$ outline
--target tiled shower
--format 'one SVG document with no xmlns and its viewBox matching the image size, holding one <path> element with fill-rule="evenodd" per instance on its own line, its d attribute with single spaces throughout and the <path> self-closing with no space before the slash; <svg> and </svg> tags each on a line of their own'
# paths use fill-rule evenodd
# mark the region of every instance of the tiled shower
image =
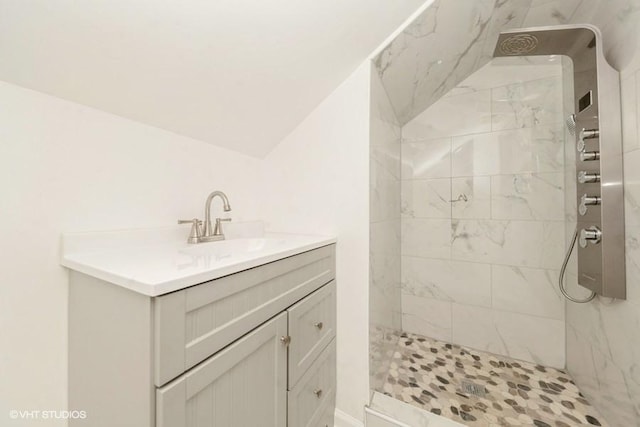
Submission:
<svg viewBox="0 0 640 427">
<path fill-rule="evenodd" d="M 420 374 L 433 379 L 429 387 L 450 388 L 436 379 L 435 371 L 444 372 L 452 359 L 464 365 L 451 367 L 480 378 L 504 364 L 551 376 L 533 383 L 516 381 L 509 374 L 496 388 L 524 399 L 512 408 L 520 410 L 528 404 L 545 408 L 536 424 L 523 413 L 510 414 L 522 425 L 640 425 L 640 378 L 637 374 L 640 311 L 637 307 L 640 261 L 637 240 L 639 166 L 629 166 L 638 156 L 638 72 L 621 73 L 625 171 L 625 203 L 627 235 L 627 302 L 598 298 L 589 304 L 566 303 L 558 289 L 559 269 L 575 226 L 575 149 L 564 122 L 573 109 L 572 64 L 567 58 L 554 56 L 489 59 L 491 34 L 503 28 L 558 24 L 553 1 L 537 3 L 527 14 L 525 2 L 497 3 L 493 11 L 484 8 L 489 0 L 474 3 L 466 12 L 487 23 L 478 34 L 475 25 L 468 30 L 475 41 L 468 46 L 449 34 L 447 3 L 436 1 L 433 9 L 417 19 L 375 59 L 371 85 L 371 289 L 370 293 L 371 389 L 463 422 L 461 416 L 428 403 L 431 388 L 420 391 L 414 381 Z M 565 387 L 567 377 L 577 385 L 580 400 L 527 401 L 521 394 L 532 396 L 554 394 L 539 383 Z M 586 19 L 590 6 L 612 21 L 614 10 L 629 10 L 616 0 L 606 8 L 604 2 L 576 2 L 575 19 Z M 569 291 L 578 298 L 589 294 L 576 285 L 576 259 L 571 257 L 566 279 Z M 465 357 L 480 371 L 486 359 L 492 367 L 482 373 L 468 373 Z M 613 23 L 622 29 L 640 19 Z M 447 60 L 444 46 L 456 52 L 453 59 Z M 581 415 L 570 412 L 581 405 L 588 404 Z M 460 388 L 453 388 L 447 397 L 455 400 Z M 422 372 L 423 367 L 433 370 L 433 377 Z M 614 55 L 625 56 L 613 46 Z"/>
<path fill-rule="evenodd" d="M 401 209 L 402 215 L 401 252 L 402 326 L 405 331 L 550 366 L 564 367 L 564 303 L 555 285 L 564 250 L 564 216 L 562 87 L 560 58 L 499 58 L 492 61 L 403 127 L 401 151 L 402 176 L 401 187 Z"/>
<path fill-rule="evenodd" d="M 573 174 L 565 174 L 565 111 L 573 109 L 570 82 L 562 78 L 568 62 L 560 56 L 496 58 L 470 76 L 400 129 L 384 95 L 373 110 L 372 133 L 371 252 L 373 341 L 377 342 L 372 361 L 373 388 L 415 404 L 416 400 L 396 385 L 412 365 L 399 369 L 407 359 L 401 355 L 416 342 L 440 354 L 448 349 L 442 343 L 485 352 L 473 357 L 499 357 L 551 368 L 565 368 L 565 305 L 557 284 L 570 217 L 565 214 L 565 179 L 569 186 Z M 418 399 L 426 408 L 442 414 L 436 400 Z M 379 81 L 374 80 L 372 91 L 382 95 Z M 469 411 L 462 421 L 472 421 L 478 417 Z M 454 386 L 445 400 L 456 396 Z"/>
</svg>

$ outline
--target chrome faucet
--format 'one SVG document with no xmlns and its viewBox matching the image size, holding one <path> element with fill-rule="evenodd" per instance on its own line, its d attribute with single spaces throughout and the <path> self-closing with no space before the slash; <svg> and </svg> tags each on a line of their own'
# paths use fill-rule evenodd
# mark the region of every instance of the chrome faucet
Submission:
<svg viewBox="0 0 640 427">
<path fill-rule="evenodd" d="M 231 221 L 231 218 L 216 218 L 215 229 L 212 225 L 211 220 L 211 204 L 213 199 L 218 196 L 222 199 L 224 212 L 229 212 L 231 209 L 227 196 L 221 191 L 213 191 L 208 197 L 205 203 L 205 213 L 204 232 L 201 227 L 202 222 L 196 218 L 189 220 L 179 220 L 178 224 L 192 224 L 192 228 L 188 239 L 188 243 L 197 243 L 217 241 L 225 239 L 222 228 L 222 221 Z"/>
<path fill-rule="evenodd" d="M 203 235 L 200 239 L 201 242 L 206 242 L 224 240 L 224 236 L 222 229 L 221 221 L 231 221 L 231 218 L 217 218 L 216 221 L 215 228 L 212 227 L 211 216 L 211 204 L 214 198 L 219 195 L 223 202 L 223 211 L 226 212 L 232 211 L 227 197 L 222 191 L 213 191 L 207 198 L 205 204 L 205 222 Z"/>
</svg>

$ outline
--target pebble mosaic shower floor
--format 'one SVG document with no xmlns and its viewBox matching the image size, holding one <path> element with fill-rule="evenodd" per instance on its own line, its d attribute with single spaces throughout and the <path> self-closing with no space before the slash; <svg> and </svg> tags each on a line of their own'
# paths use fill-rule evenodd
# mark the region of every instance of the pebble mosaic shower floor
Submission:
<svg viewBox="0 0 640 427">
<path fill-rule="evenodd" d="M 582 395 L 569 375 L 563 371 L 474 350 L 409 333 L 401 333 L 389 366 L 389 373 L 383 387 L 383 393 L 431 412 L 454 420 L 465 425 L 482 427 L 509 426 L 564 427 L 583 426 L 608 426 Z"/>
</svg>

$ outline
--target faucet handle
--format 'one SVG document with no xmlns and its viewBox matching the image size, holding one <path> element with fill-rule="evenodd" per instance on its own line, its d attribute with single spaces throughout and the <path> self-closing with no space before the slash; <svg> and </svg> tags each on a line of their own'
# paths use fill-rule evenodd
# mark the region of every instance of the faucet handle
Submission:
<svg viewBox="0 0 640 427">
<path fill-rule="evenodd" d="M 216 221 L 213 236 L 218 236 L 222 235 L 223 236 L 222 226 L 221 221 L 229 222 L 233 220 L 230 218 L 216 218 Z"/>
<path fill-rule="evenodd" d="M 196 218 L 189 220 L 178 220 L 178 224 L 184 224 L 191 223 L 192 225 L 190 233 L 187 242 L 191 244 L 199 243 L 202 236 L 202 231 L 201 229 L 202 221 Z"/>
</svg>

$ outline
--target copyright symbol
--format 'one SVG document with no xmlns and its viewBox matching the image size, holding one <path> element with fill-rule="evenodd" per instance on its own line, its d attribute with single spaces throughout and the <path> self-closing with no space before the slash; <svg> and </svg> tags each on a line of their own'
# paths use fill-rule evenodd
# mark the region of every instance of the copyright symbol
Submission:
<svg viewBox="0 0 640 427">
<path fill-rule="evenodd" d="M 18 417 L 18 411 L 16 410 L 11 410 L 9 413 L 10 418 L 13 419 L 17 419 Z"/>
</svg>

